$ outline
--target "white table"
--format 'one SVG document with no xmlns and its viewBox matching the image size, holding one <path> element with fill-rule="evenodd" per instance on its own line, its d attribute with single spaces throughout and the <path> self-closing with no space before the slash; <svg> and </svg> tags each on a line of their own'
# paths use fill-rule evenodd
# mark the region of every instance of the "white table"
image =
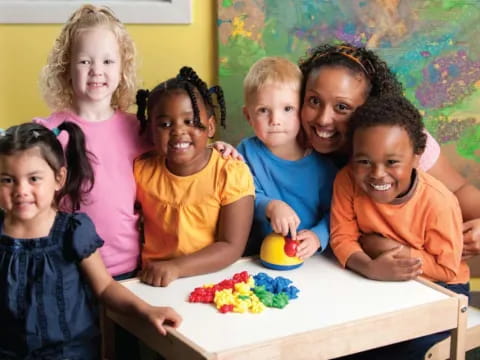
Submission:
<svg viewBox="0 0 480 360">
<path fill-rule="evenodd" d="M 317 255 L 307 260 L 300 268 L 288 271 L 276 271 L 264 268 L 257 259 L 244 258 L 219 272 L 177 280 L 164 289 L 143 284 L 136 279 L 124 281 L 123 285 L 152 305 L 173 306 L 183 317 L 183 324 L 177 329 L 169 329 L 169 334 L 165 337 L 156 334 L 153 328 L 137 319 L 107 311 L 107 317 L 121 325 L 141 339 L 148 345 L 170 359 L 327 359 L 389 344 L 453 328 L 451 359 L 464 359 L 464 342 L 466 315 L 462 310 L 467 307 L 466 297 L 451 292 L 425 280 L 402 282 L 382 282 L 366 279 L 348 270 L 342 269 L 335 260 L 321 255 Z M 216 283 L 244 270 L 253 275 L 263 271 L 273 277 L 283 276 L 292 280 L 294 285 L 300 289 L 299 298 L 292 300 L 283 310 L 268 308 L 260 314 L 242 313 L 221 314 L 212 304 L 191 303 L 187 301 L 189 293 L 196 287 L 209 283 Z"/>
</svg>

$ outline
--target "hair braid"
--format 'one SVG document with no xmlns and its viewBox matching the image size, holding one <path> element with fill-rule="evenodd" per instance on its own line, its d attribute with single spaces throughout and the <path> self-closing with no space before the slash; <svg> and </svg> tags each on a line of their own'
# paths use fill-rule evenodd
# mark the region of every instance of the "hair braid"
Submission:
<svg viewBox="0 0 480 360">
<path fill-rule="evenodd" d="M 186 92 L 191 101 L 195 127 L 205 130 L 207 128 L 202 123 L 200 118 L 199 95 L 205 106 L 208 116 L 212 116 L 217 117 L 215 113 L 216 108 L 219 107 L 220 123 L 225 128 L 226 118 L 226 106 L 223 91 L 220 86 L 215 86 L 209 89 L 206 83 L 198 75 L 193 68 L 185 66 L 180 69 L 176 77 L 163 82 L 159 84 L 149 92 L 146 90 L 139 90 L 137 93 L 137 117 L 141 124 L 141 134 L 145 131 L 151 119 L 149 117 L 155 103 L 157 103 L 162 96 L 168 93 L 178 91 L 182 91 Z M 215 105 L 212 94 L 215 93 L 218 106 Z"/>
<path fill-rule="evenodd" d="M 147 124 L 146 112 L 147 104 L 147 100 L 150 94 L 149 90 L 139 89 L 141 90 L 138 90 L 136 95 L 137 113 L 137 117 L 140 122 L 140 134 L 141 134 L 145 131 Z"/>
<path fill-rule="evenodd" d="M 211 88 L 210 88 L 208 92 L 210 97 L 210 94 L 215 93 L 220 113 L 220 123 L 225 129 L 226 125 L 226 108 L 223 89 L 220 86 L 216 85 Z"/>
</svg>

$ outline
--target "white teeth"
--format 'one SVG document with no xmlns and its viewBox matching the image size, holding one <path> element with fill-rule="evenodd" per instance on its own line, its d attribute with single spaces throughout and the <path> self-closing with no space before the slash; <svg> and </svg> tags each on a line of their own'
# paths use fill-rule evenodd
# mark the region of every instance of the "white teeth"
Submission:
<svg viewBox="0 0 480 360">
<path fill-rule="evenodd" d="M 185 142 L 183 143 L 177 143 L 173 145 L 174 148 L 179 149 L 184 149 L 188 148 L 190 144 Z"/>
<path fill-rule="evenodd" d="M 384 191 L 389 190 L 392 186 L 392 184 L 386 184 L 380 185 L 374 184 L 370 184 L 375 190 L 380 191 Z"/>
<path fill-rule="evenodd" d="M 336 133 L 333 131 L 327 131 L 323 130 L 323 131 L 316 129 L 315 128 L 315 132 L 318 137 L 323 138 L 330 138 Z"/>
</svg>

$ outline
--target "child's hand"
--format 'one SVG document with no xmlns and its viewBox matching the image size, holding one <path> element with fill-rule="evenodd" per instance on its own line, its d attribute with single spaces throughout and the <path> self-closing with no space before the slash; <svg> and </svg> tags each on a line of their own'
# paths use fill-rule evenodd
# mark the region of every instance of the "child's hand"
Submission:
<svg viewBox="0 0 480 360">
<path fill-rule="evenodd" d="M 179 270 L 177 265 L 174 260 L 167 260 L 165 261 L 152 261 L 146 264 L 146 265 L 140 274 L 140 278 L 143 282 L 153 286 L 160 286 L 164 287 L 169 285 L 172 281 L 176 280 L 179 276 Z"/>
<path fill-rule="evenodd" d="M 462 255 L 462 259 L 466 260 L 476 255 L 480 255 L 480 219 L 472 219 L 474 220 L 467 221 L 463 223 L 463 237 L 464 243 Z"/>
<path fill-rule="evenodd" d="M 147 319 L 162 335 L 166 335 L 168 333 L 163 325 L 168 325 L 175 328 L 179 326 L 182 322 L 182 318 L 173 308 L 169 307 L 159 307 L 149 306 L 145 314 Z"/>
<path fill-rule="evenodd" d="M 300 224 L 300 220 L 296 213 L 289 205 L 282 201 L 278 200 L 273 200 L 268 203 L 266 210 L 266 215 L 270 220 L 273 231 L 284 236 L 288 235 L 289 231 L 293 240 L 297 240 L 297 234 L 296 230 Z"/>
<path fill-rule="evenodd" d="M 226 159 L 226 158 L 231 157 L 234 159 L 244 161 L 242 154 L 240 154 L 234 146 L 225 142 L 219 141 L 217 141 L 210 145 L 219 152 L 222 153 L 222 157 Z"/>
<path fill-rule="evenodd" d="M 298 234 L 296 240 L 301 241 L 297 247 L 296 256 L 304 260 L 310 257 L 319 249 L 320 245 L 320 241 L 317 235 L 313 231 L 309 230 L 301 230 Z"/>
<path fill-rule="evenodd" d="M 422 264 L 420 259 L 401 256 L 402 246 L 399 246 L 385 252 L 370 262 L 369 269 L 367 276 L 372 279 L 390 281 L 404 281 L 413 279 L 422 274 Z"/>
</svg>

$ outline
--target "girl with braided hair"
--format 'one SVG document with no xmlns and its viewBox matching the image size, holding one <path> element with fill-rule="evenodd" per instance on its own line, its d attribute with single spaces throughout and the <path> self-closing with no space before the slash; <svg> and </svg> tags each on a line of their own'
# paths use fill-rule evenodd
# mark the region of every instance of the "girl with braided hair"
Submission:
<svg viewBox="0 0 480 360">
<path fill-rule="evenodd" d="M 238 160 L 222 158 L 220 154 L 208 147 L 208 142 L 215 134 L 215 120 L 219 115 L 221 125 L 225 126 L 226 113 L 222 90 L 218 85 L 209 89 L 192 68 L 182 67 L 177 76 L 158 85 L 152 91 L 140 90 L 137 94 L 138 111 L 137 116 L 141 123 L 141 128 L 154 143 L 154 150 L 143 155 L 134 162 L 134 174 L 137 185 L 137 200 L 140 205 L 144 220 L 144 245 L 142 251 L 142 270 L 139 277 L 145 282 L 154 286 L 166 286 L 177 278 L 212 272 L 228 266 L 242 255 L 252 222 L 254 189 L 253 180 L 246 164 Z"/>
</svg>

